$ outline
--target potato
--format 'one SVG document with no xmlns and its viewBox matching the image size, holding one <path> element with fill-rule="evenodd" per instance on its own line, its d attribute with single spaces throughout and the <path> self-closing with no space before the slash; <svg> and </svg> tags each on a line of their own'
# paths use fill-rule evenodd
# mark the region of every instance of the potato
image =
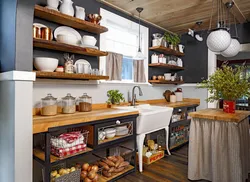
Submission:
<svg viewBox="0 0 250 182">
<path fill-rule="evenodd" d="M 93 179 L 94 179 L 96 175 L 97 175 L 95 171 L 91 170 L 88 174 L 88 178 L 92 180 Z"/>
<path fill-rule="evenodd" d="M 89 167 L 89 164 L 88 163 L 84 163 L 82 166 L 82 170 L 87 171 Z"/>
<path fill-rule="evenodd" d="M 70 172 L 73 172 L 77 169 L 75 167 L 71 167 Z"/>
<path fill-rule="evenodd" d="M 118 167 L 118 168 L 123 167 L 125 167 L 129 165 L 129 162 L 125 161 L 121 163 L 120 164 Z"/>
<path fill-rule="evenodd" d="M 56 178 L 60 177 L 60 174 L 58 174 L 54 177 Z"/>
<path fill-rule="evenodd" d="M 91 180 L 94 182 L 98 182 L 99 176 L 97 173 L 94 179 Z"/>
<path fill-rule="evenodd" d="M 51 177 L 54 177 L 58 174 L 56 170 L 51 172 Z"/>
<path fill-rule="evenodd" d="M 103 176 L 108 177 L 108 178 L 112 176 L 112 174 L 105 170 L 102 172 Z"/>
</svg>

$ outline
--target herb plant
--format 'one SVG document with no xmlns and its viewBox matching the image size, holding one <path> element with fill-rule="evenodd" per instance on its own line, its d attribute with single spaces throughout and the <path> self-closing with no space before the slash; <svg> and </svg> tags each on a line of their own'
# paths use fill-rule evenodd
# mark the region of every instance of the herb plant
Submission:
<svg viewBox="0 0 250 182">
<path fill-rule="evenodd" d="M 108 104 L 120 104 L 121 101 L 125 102 L 125 100 L 123 94 L 118 91 L 120 90 L 110 90 L 107 92 L 107 96 L 109 97 L 107 101 Z"/>
<path fill-rule="evenodd" d="M 235 100 L 243 97 L 244 96 L 249 97 L 250 95 L 249 88 L 250 90 L 250 83 L 248 82 L 248 78 L 244 77 L 243 73 L 246 68 L 243 64 L 243 66 L 237 66 L 233 68 L 225 64 L 224 63 L 221 69 L 217 69 L 214 74 L 211 75 L 207 80 L 203 80 L 199 85 L 198 83 L 198 88 L 207 88 L 211 96 L 206 99 L 207 102 L 212 102 L 217 101 L 221 99 L 232 101 L 236 101 Z"/>
<path fill-rule="evenodd" d="M 175 46 L 179 44 L 180 42 L 180 37 L 178 35 L 167 33 L 169 32 L 165 32 L 164 37 L 166 41 L 170 44 L 174 45 Z"/>
</svg>

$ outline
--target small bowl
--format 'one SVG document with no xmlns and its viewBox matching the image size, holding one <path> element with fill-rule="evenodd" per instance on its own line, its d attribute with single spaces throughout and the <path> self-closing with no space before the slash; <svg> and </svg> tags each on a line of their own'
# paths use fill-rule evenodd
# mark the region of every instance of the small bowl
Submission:
<svg viewBox="0 0 250 182">
<path fill-rule="evenodd" d="M 97 41 L 95 37 L 86 35 L 82 37 L 82 43 L 86 45 L 95 46 Z"/>
<path fill-rule="evenodd" d="M 108 128 L 104 130 L 105 134 L 105 137 L 108 139 L 114 138 L 116 134 L 116 129 L 114 128 Z"/>
<path fill-rule="evenodd" d="M 76 37 L 71 35 L 58 34 L 57 37 L 57 39 L 56 39 L 58 42 L 72 45 L 77 45 L 78 43 L 78 41 Z"/>
<path fill-rule="evenodd" d="M 89 14 L 88 17 L 90 22 L 94 23 L 95 24 L 99 24 L 101 19 L 102 19 L 102 16 L 98 14 Z"/>
<path fill-rule="evenodd" d="M 38 71 L 49 72 L 54 72 L 58 65 L 59 60 L 54 58 L 42 57 L 38 57 L 34 58 L 34 66 Z"/>
</svg>

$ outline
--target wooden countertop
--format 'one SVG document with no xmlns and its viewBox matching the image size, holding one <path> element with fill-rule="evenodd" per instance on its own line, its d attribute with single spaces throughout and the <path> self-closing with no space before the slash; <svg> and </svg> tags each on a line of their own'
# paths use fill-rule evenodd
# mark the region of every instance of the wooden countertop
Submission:
<svg viewBox="0 0 250 182">
<path fill-rule="evenodd" d="M 33 116 L 33 134 L 49 131 L 47 130 L 50 128 L 61 126 L 64 126 L 73 124 L 77 124 L 81 123 L 88 122 L 105 119 L 106 119 L 119 117 L 140 114 L 139 113 L 138 111 L 134 111 L 123 109 L 108 108 L 106 109 L 102 109 L 94 110 L 90 112 L 77 112 L 73 114 L 59 114 L 55 116 Z"/>
<path fill-rule="evenodd" d="M 245 119 L 246 118 L 250 115 L 250 111 L 244 111 L 238 110 L 233 114 L 226 113 L 221 109 L 214 109 L 210 108 L 208 109 L 200 110 L 196 112 L 192 112 L 188 115 L 194 118 L 197 118 L 213 120 L 218 120 L 228 122 L 234 122 L 238 123 Z"/>
<path fill-rule="evenodd" d="M 170 102 L 166 102 L 166 100 L 165 99 L 153 100 L 148 100 L 147 103 L 153 105 L 160 106 L 171 107 L 176 108 L 180 107 L 184 107 L 196 105 L 200 105 L 200 99 L 184 98 L 183 101 L 179 102 L 172 103 Z"/>
</svg>

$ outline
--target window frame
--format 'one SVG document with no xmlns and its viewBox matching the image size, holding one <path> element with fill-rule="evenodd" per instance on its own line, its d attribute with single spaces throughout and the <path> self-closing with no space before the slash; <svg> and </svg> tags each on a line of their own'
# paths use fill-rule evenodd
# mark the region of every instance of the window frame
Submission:
<svg viewBox="0 0 250 182">
<path fill-rule="evenodd" d="M 107 27 L 108 29 L 107 22 L 107 21 L 111 21 L 110 20 L 119 26 L 124 27 L 130 27 L 131 32 L 135 33 L 139 31 L 139 24 L 111 12 L 105 9 L 101 8 L 100 9 L 100 13 L 102 17 L 101 25 Z M 141 25 L 140 30 L 141 28 L 141 48 L 144 55 L 145 56 L 144 63 L 145 74 L 146 82 L 142 84 L 148 83 L 148 71 L 149 49 L 148 51 L 149 45 L 149 28 Z M 101 35 L 100 33 L 100 50 L 107 51 L 106 44 L 105 45 L 106 37 L 106 33 L 102 33 Z M 104 71 L 104 74 L 106 74 L 106 57 L 100 57 L 99 60 L 99 69 Z M 103 81 L 101 82 L 116 83 L 133 83 L 138 84 L 138 82 L 131 81 L 127 80 L 120 80 L 122 81 L 116 80 L 112 80 L 107 81 Z M 137 41 L 137 47 L 139 42 L 140 41 Z M 138 37 L 138 32 L 137 35 Z"/>
</svg>

